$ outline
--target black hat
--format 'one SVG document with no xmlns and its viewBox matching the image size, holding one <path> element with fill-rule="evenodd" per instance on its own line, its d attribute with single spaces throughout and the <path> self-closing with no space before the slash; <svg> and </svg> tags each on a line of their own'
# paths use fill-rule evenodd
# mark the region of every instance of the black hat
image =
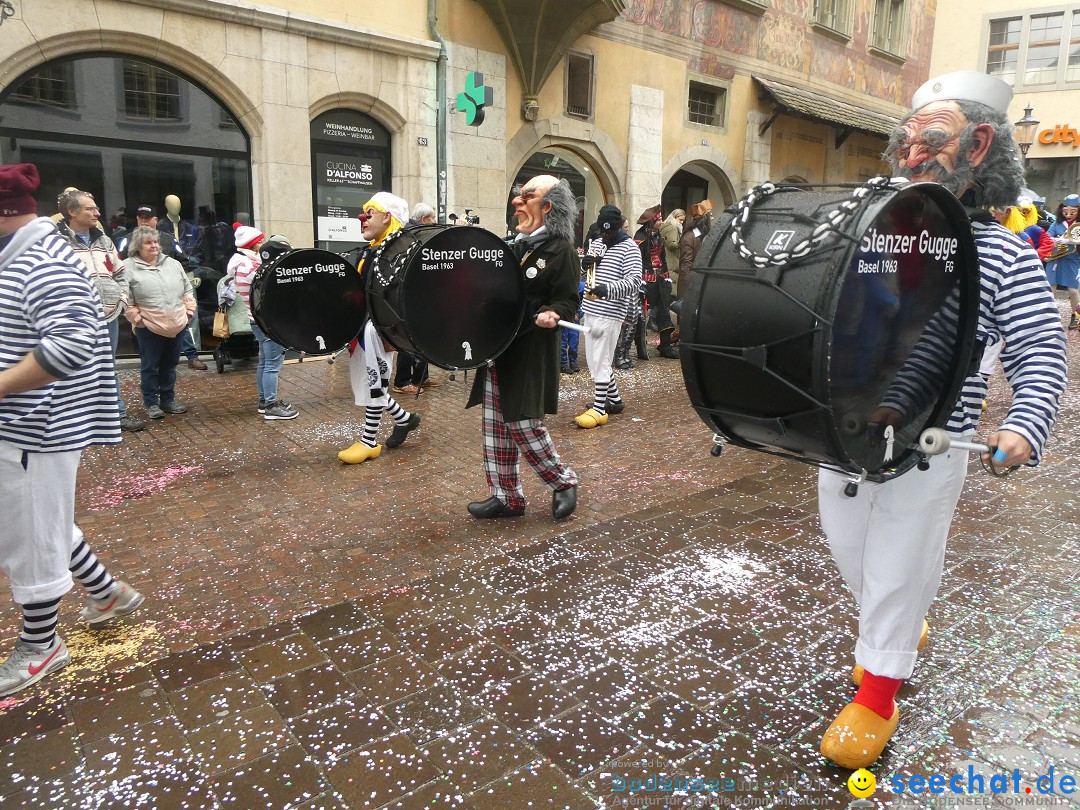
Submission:
<svg viewBox="0 0 1080 810">
<path fill-rule="evenodd" d="M 137 216 L 146 217 L 152 217 L 156 215 L 155 209 L 149 205 L 140 205 L 137 209 Z"/>
<path fill-rule="evenodd" d="M 621 229 L 625 218 L 620 209 L 614 205 L 608 204 L 601 207 L 599 212 L 596 224 L 602 233 L 610 232 L 613 229 L 617 230 Z"/>
</svg>

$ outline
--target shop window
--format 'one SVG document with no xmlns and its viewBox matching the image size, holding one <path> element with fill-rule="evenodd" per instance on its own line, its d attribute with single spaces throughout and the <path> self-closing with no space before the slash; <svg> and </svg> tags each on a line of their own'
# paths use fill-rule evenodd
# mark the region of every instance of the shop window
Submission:
<svg viewBox="0 0 1080 810">
<path fill-rule="evenodd" d="M 76 106 L 73 63 L 68 62 L 48 65 L 36 71 L 20 83 L 12 92 L 12 98 L 20 101 L 62 108 L 71 109 Z"/>
<path fill-rule="evenodd" d="M 694 81 L 690 81 L 688 92 L 688 122 L 711 127 L 719 127 L 724 126 L 726 99 L 726 89 Z"/>
<path fill-rule="evenodd" d="M 1076 81 L 1080 80 L 1080 11 L 1073 11 L 1072 14 L 1070 39 L 1068 49 L 1068 57 L 1065 77 L 1065 81 Z"/>
<path fill-rule="evenodd" d="M 871 34 L 871 46 L 877 50 L 893 56 L 904 56 L 903 39 L 905 27 L 906 0 L 875 0 Z"/>
<path fill-rule="evenodd" d="M 1002 80 L 1011 85 L 1015 84 L 1016 68 L 1018 58 L 1022 19 L 1018 17 L 991 21 L 988 47 L 986 72 Z"/>
<path fill-rule="evenodd" d="M 853 17 L 851 0 L 815 0 L 813 23 L 846 36 L 851 36 Z"/>
<path fill-rule="evenodd" d="M 123 60 L 123 102 L 125 115 L 131 119 L 156 122 L 176 122 L 182 119 L 181 109 L 180 78 L 160 67 L 145 62 L 133 60 Z"/>
<path fill-rule="evenodd" d="M 572 116 L 584 118 L 590 118 L 593 114 L 593 98 L 594 82 L 593 65 L 594 61 L 592 54 L 570 53 L 567 57 L 566 82 L 566 113 Z"/>
</svg>

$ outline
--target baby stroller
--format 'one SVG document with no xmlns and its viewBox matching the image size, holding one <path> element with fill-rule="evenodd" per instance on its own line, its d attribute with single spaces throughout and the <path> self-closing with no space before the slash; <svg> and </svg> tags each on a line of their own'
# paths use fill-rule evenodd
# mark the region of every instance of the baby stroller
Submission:
<svg viewBox="0 0 1080 810">
<path fill-rule="evenodd" d="M 212 352 L 218 373 L 223 373 L 226 365 L 233 365 L 236 361 L 257 357 L 259 352 L 258 343 L 253 334 L 247 306 L 240 295 L 236 294 L 234 277 L 227 275 L 218 281 L 218 296 L 219 306 L 218 311 L 225 312 L 229 330 L 229 337 L 222 338 Z"/>
</svg>

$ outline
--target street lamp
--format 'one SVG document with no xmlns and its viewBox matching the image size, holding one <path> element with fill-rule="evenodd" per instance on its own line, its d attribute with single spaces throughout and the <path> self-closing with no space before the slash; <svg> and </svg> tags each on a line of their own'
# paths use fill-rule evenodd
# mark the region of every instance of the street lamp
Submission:
<svg viewBox="0 0 1080 810">
<path fill-rule="evenodd" d="M 1014 136 L 1018 146 L 1022 154 L 1025 158 L 1032 143 L 1034 142 L 1036 130 L 1040 122 L 1036 119 L 1032 117 L 1033 108 L 1029 104 L 1024 111 L 1024 117 L 1018 121 L 1014 123 L 1015 132 Z"/>
</svg>

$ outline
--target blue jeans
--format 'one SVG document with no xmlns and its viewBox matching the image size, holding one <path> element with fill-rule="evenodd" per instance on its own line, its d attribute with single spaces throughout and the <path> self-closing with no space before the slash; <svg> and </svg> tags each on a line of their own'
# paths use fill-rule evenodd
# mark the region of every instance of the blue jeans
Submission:
<svg viewBox="0 0 1080 810">
<path fill-rule="evenodd" d="M 278 376 L 284 361 L 284 348 L 269 338 L 256 323 L 252 322 L 252 329 L 259 345 L 259 353 L 256 374 L 258 395 L 260 400 L 266 402 L 273 402 L 278 400 Z"/>
<path fill-rule="evenodd" d="M 107 327 L 114 364 L 114 373 L 119 334 L 119 318 L 107 323 Z M 119 415 L 122 420 L 126 414 L 126 406 L 120 394 L 120 385 L 118 375 L 116 381 L 117 386 Z"/>
<path fill-rule="evenodd" d="M 181 339 L 180 335 L 170 338 L 159 335 L 144 327 L 137 327 L 136 332 L 140 356 L 141 389 L 144 405 L 148 407 L 164 403 L 169 403 L 175 400 L 176 367 L 180 356 Z"/>
</svg>

